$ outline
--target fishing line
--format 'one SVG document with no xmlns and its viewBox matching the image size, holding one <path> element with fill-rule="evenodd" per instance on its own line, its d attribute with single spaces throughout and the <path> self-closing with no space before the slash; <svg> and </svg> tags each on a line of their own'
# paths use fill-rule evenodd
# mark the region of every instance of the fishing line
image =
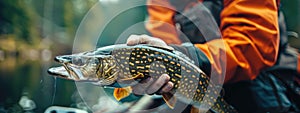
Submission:
<svg viewBox="0 0 300 113">
<path fill-rule="evenodd" d="M 51 105 L 53 105 L 55 100 L 56 95 L 56 91 L 57 87 L 56 89 L 57 85 L 56 83 L 57 81 L 57 77 L 54 77 L 54 81 L 53 94 L 52 93 L 53 97 L 52 95 Z"/>
</svg>

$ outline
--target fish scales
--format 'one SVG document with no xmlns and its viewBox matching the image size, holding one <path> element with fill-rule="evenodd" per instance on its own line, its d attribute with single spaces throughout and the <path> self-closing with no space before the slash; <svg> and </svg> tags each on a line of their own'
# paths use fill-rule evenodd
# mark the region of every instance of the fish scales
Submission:
<svg viewBox="0 0 300 113">
<path fill-rule="evenodd" d="M 138 79 L 145 79 L 149 77 L 156 79 L 158 79 L 160 75 L 164 74 L 168 74 L 170 76 L 170 80 L 174 85 L 174 86 L 171 92 L 179 94 L 175 96 L 181 96 L 185 99 L 188 98 L 192 98 L 192 101 L 196 103 L 203 101 L 204 97 L 210 98 L 209 95 L 204 93 L 208 92 L 209 78 L 206 74 L 198 70 L 193 67 L 186 61 L 184 61 L 174 54 L 165 50 L 152 50 L 153 48 L 145 46 L 146 47 L 140 46 L 142 47 L 131 48 L 115 49 L 112 55 L 117 59 L 121 59 L 117 64 L 124 64 L 124 62 L 128 62 L 134 65 L 121 65 L 121 68 L 126 69 L 127 66 L 129 66 L 129 70 L 123 70 L 129 72 L 131 76 L 137 76 L 142 73 L 144 77 Z M 220 97 L 216 97 L 218 99 L 214 100 L 207 101 L 208 105 L 210 106 L 218 112 L 223 113 L 231 113 L 236 111 Z M 210 88 L 215 91 L 209 91 L 217 94 L 212 95 L 219 95 L 215 88 Z M 187 56 L 179 56 L 181 57 L 185 57 L 185 59 L 188 59 Z M 132 54 L 122 54 L 124 52 Z M 190 93 L 194 91 L 196 93 Z"/>
<path fill-rule="evenodd" d="M 122 87 L 134 85 L 130 82 L 120 85 L 118 80 L 127 81 L 131 80 L 140 81 L 149 78 L 158 79 L 160 75 L 167 74 L 170 76 L 170 80 L 174 85 L 173 89 L 170 91 L 178 100 L 188 104 L 191 104 L 197 107 L 203 105 L 212 106 L 211 110 L 221 113 L 232 113 L 236 112 L 234 108 L 225 102 L 223 98 L 219 94 L 214 84 L 210 85 L 210 78 L 200 69 L 192 63 L 193 61 L 188 58 L 188 57 L 177 51 L 173 51 L 151 46 L 145 45 L 130 46 L 124 45 L 114 45 L 97 49 L 97 50 L 72 55 L 60 56 L 56 57 L 56 60 L 64 65 L 69 74 L 64 73 L 62 68 L 52 68 L 48 70 L 49 73 L 67 79 L 78 81 L 93 81 L 100 85 L 105 86 Z M 78 62 L 83 62 L 84 66 L 80 63 L 80 67 L 74 64 L 74 59 L 79 60 Z"/>
</svg>

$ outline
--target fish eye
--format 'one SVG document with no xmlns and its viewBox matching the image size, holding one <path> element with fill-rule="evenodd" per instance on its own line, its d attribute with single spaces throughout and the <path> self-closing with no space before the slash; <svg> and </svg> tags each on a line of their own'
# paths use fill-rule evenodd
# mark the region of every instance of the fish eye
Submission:
<svg viewBox="0 0 300 113">
<path fill-rule="evenodd" d="M 72 64 L 79 66 L 83 66 L 85 63 L 83 59 L 79 57 L 76 57 L 72 58 Z"/>
<path fill-rule="evenodd" d="M 100 63 L 99 59 L 94 58 L 96 59 L 91 59 L 91 63 L 92 62 L 95 64 L 99 64 Z"/>
</svg>

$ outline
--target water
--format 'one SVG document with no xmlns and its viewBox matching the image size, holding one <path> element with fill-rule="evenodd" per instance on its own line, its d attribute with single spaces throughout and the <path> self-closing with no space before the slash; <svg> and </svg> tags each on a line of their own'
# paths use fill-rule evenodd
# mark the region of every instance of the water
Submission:
<svg viewBox="0 0 300 113">
<path fill-rule="evenodd" d="M 44 112 L 46 108 L 54 105 L 58 106 L 62 106 L 69 107 L 73 102 L 71 97 L 74 92 L 76 88 L 75 87 L 74 82 L 61 79 L 57 79 L 53 77 L 48 75 L 47 70 L 51 65 L 52 60 L 47 62 L 38 60 L 25 60 L 24 58 L 8 57 L 0 62 L 0 112 L 25 112 L 21 105 L 19 103 L 22 96 L 25 100 L 23 106 L 31 107 L 31 99 L 37 107 L 29 111 L 36 113 Z"/>
</svg>

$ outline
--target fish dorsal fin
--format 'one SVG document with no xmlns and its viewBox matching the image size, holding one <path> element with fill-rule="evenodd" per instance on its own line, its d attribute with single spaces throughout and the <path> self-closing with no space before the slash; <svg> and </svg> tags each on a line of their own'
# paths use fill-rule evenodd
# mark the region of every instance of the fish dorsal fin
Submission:
<svg viewBox="0 0 300 113">
<path fill-rule="evenodd" d="M 176 104 L 177 100 L 173 94 L 169 93 L 165 93 L 163 94 L 162 95 L 164 100 L 169 107 L 169 108 L 174 109 L 174 108 Z"/>
<path fill-rule="evenodd" d="M 129 86 L 130 87 L 119 88 L 115 88 L 114 91 L 113 96 L 114 96 L 116 100 L 120 101 L 122 99 L 127 97 L 131 94 L 132 90 L 133 89 Z"/>
</svg>

